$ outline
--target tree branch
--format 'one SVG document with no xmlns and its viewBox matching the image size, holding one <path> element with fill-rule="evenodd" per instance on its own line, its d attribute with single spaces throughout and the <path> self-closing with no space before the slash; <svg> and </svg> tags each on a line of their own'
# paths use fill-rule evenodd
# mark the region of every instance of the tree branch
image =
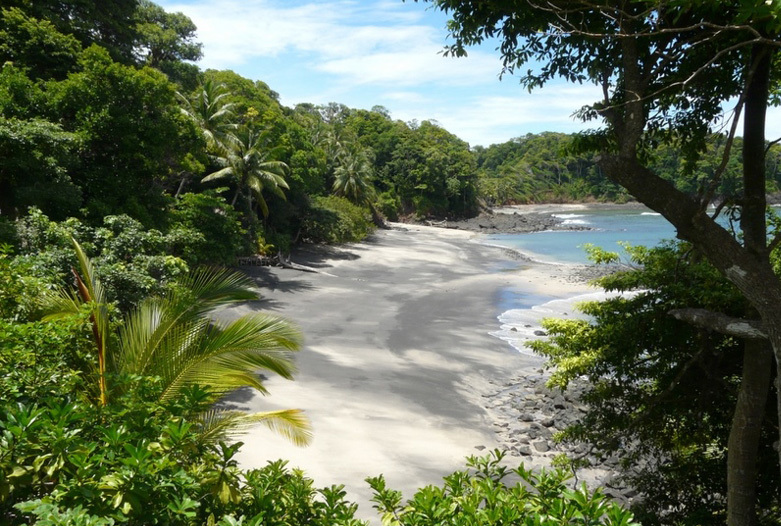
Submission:
<svg viewBox="0 0 781 526">
<path fill-rule="evenodd" d="M 762 340 L 769 339 L 763 323 L 758 320 L 751 320 L 731 317 L 721 313 L 710 311 L 706 309 L 690 308 L 685 309 L 674 309 L 667 313 L 679 320 L 686 322 L 692 325 L 735 337 L 747 339 L 758 339 Z"/>
</svg>

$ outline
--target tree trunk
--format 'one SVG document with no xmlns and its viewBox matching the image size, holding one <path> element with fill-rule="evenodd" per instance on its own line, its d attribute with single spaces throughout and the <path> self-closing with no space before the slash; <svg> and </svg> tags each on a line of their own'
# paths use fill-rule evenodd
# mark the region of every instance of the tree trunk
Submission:
<svg viewBox="0 0 781 526">
<path fill-rule="evenodd" d="M 728 447 L 727 486 L 728 490 L 727 521 L 728 526 L 753 526 L 756 522 L 756 481 L 758 472 L 757 453 L 761 436 L 761 428 L 770 385 L 773 355 L 766 341 L 754 340 L 745 340 L 744 348 L 743 372 L 737 404 L 731 426 Z"/>
<path fill-rule="evenodd" d="M 645 91 L 638 69 L 638 55 L 632 38 L 622 41 L 623 59 L 627 96 L 623 106 L 608 108 L 602 112 L 613 127 L 618 147 L 616 154 L 601 156 L 598 161 L 608 177 L 625 188 L 640 201 L 661 214 L 675 227 L 679 238 L 690 242 L 721 272 L 733 283 L 754 308 L 766 327 L 777 371 L 781 372 L 781 282 L 773 271 L 766 245 L 764 149 L 764 130 L 772 57 L 772 51 L 759 45 L 753 51 L 747 74 L 744 122 L 744 199 L 742 203 L 741 225 L 744 235 L 743 245 L 703 211 L 697 200 L 679 191 L 669 182 L 662 179 L 639 162 L 636 148 L 645 120 L 638 100 Z M 736 408 L 735 420 L 740 428 L 730 438 L 730 443 L 729 458 L 728 493 L 731 497 L 728 514 L 733 524 L 750 524 L 753 519 L 756 478 L 756 448 L 751 442 L 759 430 L 760 421 L 754 419 L 754 400 L 768 387 L 763 379 L 769 367 L 761 353 L 747 353 L 740 401 Z M 778 412 L 781 420 L 781 390 L 778 390 Z M 779 465 L 781 469 L 781 447 L 779 447 Z"/>
</svg>

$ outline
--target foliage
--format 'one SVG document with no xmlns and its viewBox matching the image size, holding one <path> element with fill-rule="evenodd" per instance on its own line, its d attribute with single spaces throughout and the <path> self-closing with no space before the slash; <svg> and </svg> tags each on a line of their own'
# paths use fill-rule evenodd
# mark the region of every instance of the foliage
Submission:
<svg viewBox="0 0 781 526">
<path fill-rule="evenodd" d="M 7 404 L 25 403 L 30 404 L 50 397 L 65 396 L 69 397 L 83 391 L 85 381 L 91 377 L 94 367 L 88 340 L 86 336 L 87 320 L 82 316 L 65 323 L 56 324 L 37 322 L 13 322 L 0 319 L 0 364 L 4 372 L 3 380 L 0 384 L 0 398 Z"/>
<path fill-rule="evenodd" d="M 459 471 L 445 477 L 444 487 L 428 486 L 420 489 L 404 506 L 401 493 L 387 487 L 383 476 L 366 479 L 375 492 L 373 500 L 381 514 L 383 526 L 437 526 L 443 524 L 463 526 L 485 526 L 503 524 L 519 524 L 541 526 L 550 526 L 563 524 L 582 525 L 626 526 L 639 525 L 634 521 L 632 513 L 611 502 L 600 492 L 589 492 L 584 484 L 580 489 L 570 490 L 566 485 L 567 475 L 562 471 L 532 473 L 521 465 L 512 471 L 500 464 L 504 454 L 497 450 L 484 457 L 468 457 L 467 465 L 472 471 Z M 510 486 L 506 480 L 511 475 L 517 476 L 515 484 Z"/>
<path fill-rule="evenodd" d="M 551 338 L 531 344 L 536 351 L 547 357 L 553 370 L 549 384 L 564 389 L 581 378 L 587 379 L 582 399 L 590 408 L 577 423 L 564 430 L 559 439 L 586 443 L 604 457 L 619 455 L 629 484 L 645 494 L 636 511 L 644 524 L 723 524 L 725 510 L 726 454 L 731 422 L 739 389 L 743 349 L 740 340 L 693 327 L 668 315 L 671 309 L 698 307 L 740 317 L 746 304 L 734 287 L 705 261 L 691 252 L 691 247 L 682 244 L 652 248 L 627 248 L 632 268 L 600 279 L 599 283 L 607 292 L 634 292 L 603 301 L 583 303 L 579 308 L 590 317 L 586 320 L 546 320 L 543 325 Z M 777 503 L 778 471 L 774 466 L 773 426 L 765 426 L 760 453 L 759 509 L 764 510 L 763 524 L 778 520 L 771 508 Z M 598 251 L 595 256 L 607 262 L 616 256 Z M 773 410 L 768 403 L 765 419 L 773 422 Z"/>
<path fill-rule="evenodd" d="M 4 283 L 0 291 L 0 319 L 15 321 L 25 321 L 31 318 L 37 309 L 36 301 L 46 288 L 46 284 L 43 280 L 32 277 L 29 265 L 24 262 L 13 258 L 10 245 L 0 244 L 0 282 Z"/>
<path fill-rule="evenodd" d="M 187 263 L 179 257 L 169 255 L 172 247 L 176 247 L 183 253 L 192 253 L 202 241 L 202 234 L 181 227 L 167 235 L 155 229 L 145 229 L 141 223 L 125 215 L 104 217 L 102 227 L 92 228 L 75 219 L 59 223 L 52 221 L 38 209 L 32 209 L 27 216 L 16 222 L 20 249 L 20 259 L 29 265 L 34 274 L 52 281 L 63 280 L 70 275 L 70 269 L 76 264 L 69 238 L 75 236 L 86 240 L 85 249 L 94 259 L 97 273 L 104 284 L 110 301 L 117 302 L 122 310 L 126 310 L 146 296 L 165 292 L 172 280 L 185 274 L 189 269 Z"/>
<path fill-rule="evenodd" d="M 228 179 L 236 188 L 231 204 L 235 205 L 238 197 L 242 192 L 247 201 L 246 212 L 254 212 L 253 196 L 265 219 L 269 214 L 269 208 L 263 195 L 263 191 L 268 191 L 285 200 L 283 189 L 290 189 L 284 178 L 289 169 L 286 163 L 274 159 L 275 151 L 268 146 L 268 132 L 257 132 L 248 127 L 244 127 L 226 136 L 225 148 L 212 158 L 220 169 L 205 176 L 201 182 L 206 182 L 223 179 Z"/>
<path fill-rule="evenodd" d="M 146 224 L 161 223 L 166 201 L 163 191 L 171 174 L 180 171 L 187 153 L 195 149 L 197 135 L 194 126 L 180 113 L 175 103 L 175 91 L 164 75 L 150 68 L 137 69 L 112 62 L 105 50 L 93 46 L 81 53 L 79 73 L 73 73 L 64 81 L 47 86 L 52 115 L 56 115 L 64 130 L 77 134 L 83 144 L 79 154 L 79 167 L 71 172 L 71 178 L 83 193 L 90 217 L 98 218 L 111 214 L 126 213 Z"/>
<path fill-rule="evenodd" d="M 182 258 L 192 267 L 203 264 L 233 264 L 237 256 L 246 252 L 244 232 L 241 226 L 239 214 L 221 197 L 216 192 L 207 191 L 200 193 L 187 193 L 182 195 L 171 208 L 168 236 L 171 240 L 172 253 Z"/>
<path fill-rule="evenodd" d="M 54 79 L 62 80 L 75 66 L 82 46 L 74 36 L 60 33 L 50 21 L 33 19 L 19 8 L 4 9 L 0 20 L 0 64 L 9 62 L 17 64 L 33 79 Z"/>
<path fill-rule="evenodd" d="M 63 131 L 60 126 L 44 120 L 36 119 L 31 120 L 7 119 L 0 116 L 0 155 L 3 159 L 3 163 L 0 167 L 0 207 L 5 215 L 12 218 L 23 212 L 30 206 L 37 206 L 58 218 L 63 218 L 77 211 L 81 201 L 81 191 L 71 180 L 67 173 L 69 167 L 73 165 L 77 141 L 75 135 Z"/>
<path fill-rule="evenodd" d="M 527 134 L 507 142 L 480 149 L 476 152 L 479 174 L 480 196 L 492 205 L 514 204 L 518 203 L 582 201 L 591 199 L 617 201 L 625 194 L 602 173 L 595 161 L 593 152 L 577 152 L 575 136 L 559 133 L 545 132 L 540 134 Z"/>
<path fill-rule="evenodd" d="M 290 353 L 300 346 L 300 335 L 297 328 L 282 318 L 263 314 L 245 315 L 229 323 L 214 321 L 210 316 L 218 307 L 257 298 L 248 279 L 238 273 L 206 269 L 196 271 L 178 280 L 165 297 L 148 297 L 124 317 L 116 334 L 111 334 L 111 310 L 106 301 L 106 293 L 89 260 L 78 243 L 73 240 L 80 267 L 74 272 L 76 291 L 62 289 L 44 298 L 45 319 L 53 320 L 80 313 L 85 309 L 89 311 L 98 366 L 98 381 L 92 395 L 104 407 L 116 392 L 130 387 L 122 383 L 113 386 L 111 377 L 157 377 L 160 381 L 160 400 L 165 401 L 178 397 L 191 384 L 205 387 L 204 403 L 213 404 L 226 394 L 241 387 L 250 387 L 263 394 L 268 393 L 256 372 L 264 369 L 291 380 L 294 368 Z M 201 416 L 203 436 L 216 440 L 229 432 L 261 422 L 300 445 L 307 444 L 310 436 L 307 422 L 298 410 L 284 410 L 246 415 L 238 411 L 211 409 Z"/>
<path fill-rule="evenodd" d="M 336 196 L 315 198 L 304 219 L 301 233 L 302 239 L 314 243 L 337 243 L 354 242 L 362 240 L 373 231 L 373 225 L 367 210 L 359 207 L 344 198 Z"/>
<path fill-rule="evenodd" d="M 171 80 L 185 86 L 194 86 L 198 70 L 197 66 L 184 61 L 196 61 L 202 58 L 202 45 L 195 41 L 196 26 L 188 17 L 181 13 L 167 13 L 163 8 L 148 0 L 139 0 L 135 15 L 137 21 L 134 28 L 137 34 L 134 47 L 134 54 L 138 63 L 158 69 L 167 74 Z"/>
</svg>

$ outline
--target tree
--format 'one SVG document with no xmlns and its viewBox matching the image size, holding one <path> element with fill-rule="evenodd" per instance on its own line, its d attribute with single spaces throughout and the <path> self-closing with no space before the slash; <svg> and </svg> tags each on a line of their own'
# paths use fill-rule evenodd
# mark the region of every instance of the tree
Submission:
<svg viewBox="0 0 781 526">
<path fill-rule="evenodd" d="M 243 192 L 247 200 L 247 211 L 252 213 L 254 206 L 252 201 L 253 195 L 260 208 L 264 218 L 269 214 L 268 206 L 263 195 L 265 189 L 284 199 L 285 195 L 282 189 L 289 189 L 284 177 L 288 170 L 287 164 L 281 161 L 273 160 L 274 150 L 268 147 L 266 136 L 262 133 L 245 126 L 227 137 L 228 141 L 224 152 L 214 156 L 214 161 L 223 168 L 204 177 L 201 182 L 207 182 L 227 178 L 235 184 L 236 189 L 230 205 L 235 205 L 239 194 Z"/>
<path fill-rule="evenodd" d="M 654 248 L 627 247 L 629 262 L 623 269 L 598 280 L 607 292 L 633 293 L 584 303 L 578 307 L 588 318 L 543 321 L 549 339 L 531 343 L 534 350 L 548 358 L 548 366 L 554 368 L 548 384 L 563 389 L 575 384 L 589 410 L 560 434 L 563 440 L 575 442 L 603 458 L 618 457 L 626 484 L 645 495 L 634 506 L 642 524 L 719 525 L 725 523 L 726 458 L 721 452 L 729 450 L 731 416 L 737 402 L 746 340 L 697 327 L 670 316 L 670 312 L 695 308 L 741 316 L 745 311 L 745 300 L 734 287 L 686 243 L 669 244 Z M 759 425 L 758 501 L 762 524 L 776 524 L 779 519 L 779 474 L 774 465 L 774 412 L 767 402 L 769 395 L 767 390 L 758 394 L 762 420 L 772 425 Z M 607 262 L 616 262 L 619 255 L 595 250 L 592 254 Z"/>
<path fill-rule="evenodd" d="M 184 61 L 196 61 L 202 58 L 202 45 L 195 41 L 196 26 L 191 19 L 181 13 L 167 13 L 163 8 L 148 0 L 139 0 L 135 15 L 136 21 L 135 30 L 137 34 L 134 49 L 134 53 L 139 64 L 150 66 L 167 74 L 173 81 L 186 85 L 192 85 L 198 73 L 198 67 Z"/>
<path fill-rule="evenodd" d="M 71 35 L 65 35 L 59 32 L 51 22 L 44 20 L 37 20 L 27 16 L 20 8 L 2 9 L 0 20 L 0 62 L 5 63 L 9 61 L 26 70 L 33 79 L 55 79 L 62 80 L 76 65 L 81 46 L 78 40 Z"/>
<path fill-rule="evenodd" d="M 334 171 L 334 181 L 332 189 L 336 195 L 343 196 L 360 206 L 370 204 L 373 196 L 373 188 L 370 182 L 372 168 L 365 151 L 353 146 L 353 147 L 342 148 L 338 157 L 338 164 Z"/>
<path fill-rule="evenodd" d="M 146 224 L 162 222 L 166 200 L 164 191 L 172 176 L 180 173 L 189 153 L 194 150 L 198 140 L 195 127 L 182 115 L 176 102 L 175 88 L 162 73 L 147 67 L 139 69 L 114 62 L 105 50 L 94 45 L 83 52 L 80 59 L 80 70 L 61 82 L 48 84 L 47 88 L 49 117 L 59 123 L 65 131 L 74 133 L 80 138 L 79 163 L 70 173 L 73 182 L 82 190 L 89 215 L 94 218 L 125 212 Z"/>
<path fill-rule="evenodd" d="M 207 77 L 191 98 L 178 94 L 180 100 L 183 104 L 182 112 L 190 118 L 201 131 L 206 142 L 208 149 L 213 152 L 219 152 L 225 149 L 229 134 L 236 129 L 236 117 L 234 109 L 235 105 L 227 100 L 230 95 L 224 84 L 219 84 Z"/>
<path fill-rule="evenodd" d="M 214 403 L 225 394 L 241 387 L 250 387 L 266 395 L 266 390 L 257 374 L 259 370 L 271 371 L 285 378 L 292 378 L 293 366 L 289 354 L 300 346 L 300 332 L 287 321 L 274 316 L 260 314 L 244 316 L 226 325 L 208 317 L 219 306 L 257 298 L 246 278 L 237 273 L 208 269 L 194 272 L 165 297 L 152 297 L 143 301 L 125 317 L 115 336 L 111 335 L 111 307 L 107 302 L 103 286 L 96 276 L 91 262 L 77 242 L 72 240 L 81 269 L 73 271 L 77 292 L 61 289 L 47 298 L 48 320 L 78 313 L 87 304 L 98 361 L 97 386 L 99 405 L 109 404 L 112 390 L 122 385 L 112 386 L 109 380 L 136 375 L 160 378 L 162 388 L 160 401 L 172 400 L 193 384 L 206 388 L 209 397 L 204 401 Z M 215 441 L 228 430 L 262 422 L 299 444 L 306 444 L 310 436 L 307 422 L 298 410 L 286 410 L 246 415 L 240 412 L 213 409 L 202 415 L 203 433 Z"/>
<path fill-rule="evenodd" d="M 583 118 L 601 120 L 606 127 L 585 137 L 585 142 L 600 150 L 599 165 L 609 178 L 626 188 L 633 196 L 668 219 L 676 227 L 678 237 L 689 242 L 738 288 L 753 310 L 749 314 L 761 322 L 775 357 L 778 410 L 781 414 L 781 281 L 774 272 L 769 255 L 781 242 L 778 233 L 769 241 L 766 228 L 765 123 L 771 88 L 779 78 L 777 51 L 781 42 L 781 6 L 773 2 L 753 1 L 705 2 L 679 1 L 595 2 L 574 0 L 485 2 L 478 4 L 456 0 L 430 0 L 437 7 L 453 14 L 449 27 L 454 43 L 447 48 L 448 54 L 465 55 L 467 47 L 497 36 L 506 74 L 531 65 L 520 81 L 528 88 L 539 88 L 558 76 L 572 82 L 592 82 L 603 88 L 604 98 L 581 110 Z M 686 156 L 696 160 L 714 123 L 727 125 L 729 141 L 735 136 L 741 114 L 743 118 L 743 192 L 733 203 L 740 215 L 740 236 L 735 236 L 707 213 L 723 169 L 719 169 L 694 195 L 683 192 L 651 170 L 644 160 L 658 142 L 675 143 Z M 735 439 L 729 453 L 729 524 L 750 524 L 754 513 L 754 455 L 751 440 Z M 763 367 L 764 351 L 745 353 L 742 388 L 750 392 L 767 390 L 769 379 Z M 756 421 L 746 398 L 739 397 L 732 431 L 752 435 L 745 422 Z M 722 106 L 736 99 L 733 115 L 724 120 Z"/>
<path fill-rule="evenodd" d="M 133 63 L 132 50 L 136 36 L 134 18 L 139 0 L 83 0 L 64 2 L 57 0 L 7 0 L 3 5 L 22 8 L 29 16 L 52 23 L 61 33 L 73 36 L 80 41 L 85 48 L 93 44 L 97 44 L 109 51 L 113 59 L 126 64 Z"/>
</svg>

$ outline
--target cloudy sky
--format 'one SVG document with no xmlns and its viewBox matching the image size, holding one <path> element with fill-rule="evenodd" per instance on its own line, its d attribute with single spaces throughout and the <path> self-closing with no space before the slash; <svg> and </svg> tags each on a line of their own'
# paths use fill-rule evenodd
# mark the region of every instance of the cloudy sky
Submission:
<svg viewBox="0 0 781 526">
<path fill-rule="evenodd" d="M 264 81 L 279 94 L 282 104 L 292 107 L 301 102 L 320 104 L 338 102 L 353 108 L 371 109 L 375 105 L 385 106 L 394 119 L 435 121 L 473 146 L 499 143 L 525 134 L 545 131 L 576 132 L 586 127 L 571 115 L 582 106 L 600 98 L 597 87 L 555 83 L 530 94 L 520 87 L 517 78 L 507 77 L 499 81 L 501 65 L 494 43 L 470 51 L 468 58 L 445 58 L 441 52 L 447 42 L 446 15 L 430 8 L 430 4 L 399 0 L 155 0 L 169 12 L 182 11 L 198 25 L 198 40 L 204 44 L 204 57 L 199 64 L 201 68 L 231 69 L 247 78 Z M 769 141 L 781 136 L 781 110 L 775 108 L 768 117 L 767 134 Z"/>
<path fill-rule="evenodd" d="M 198 25 L 198 40 L 204 44 L 204 57 L 199 64 L 200 68 L 231 69 L 245 77 L 266 82 L 280 97 L 281 103 L 291 107 L 300 102 L 319 104 L 338 102 L 353 108 L 369 109 L 376 105 L 386 106 L 394 120 L 433 120 L 472 145 L 490 145 L 528 133 L 547 131 L 575 132 L 584 127 L 570 115 L 581 106 L 598 98 L 596 88 L 558 84 L 530 94 L 519 86 L 517 79 L 509 77 L 499 80 L 501 65 L 493 44 L 471 51 L 468 58 L 446 58 L 440 53 L 447 40 L 446 15 L 429 8 L 428 4 L 396 0 L 156 0 L 169 12 L 182 11 Z"/>
</svg>

